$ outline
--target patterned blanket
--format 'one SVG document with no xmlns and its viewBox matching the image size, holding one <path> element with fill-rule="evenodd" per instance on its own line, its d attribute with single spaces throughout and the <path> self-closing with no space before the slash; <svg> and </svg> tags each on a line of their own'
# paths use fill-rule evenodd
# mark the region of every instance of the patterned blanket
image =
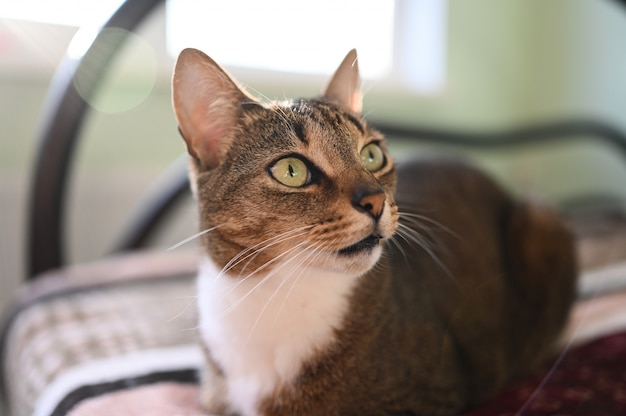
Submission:
<svg viewBox="0 0 626 416">
<path fill-rule="evenodd" d="M 197 371 L 203 361 L 196 343 L 194 277 L 196 258 L 192 253 L 133 255 L 51 274 L 26 287 L 2 334 L 2 359 L 3 391 L 13 416 L 57 416 L 69 414 L 75 416 L 126 415 L 204 415 L 198 404 Z M 518 381 L 487 402 L 466 412 L 467 416 L 522 415 L 626 415 L 626 318 L 626 291 L 619 291 L 626 281 L 626 263 L 586 274 L 580 282 L 584 298 L 576 306 L 563 339 L 561 351 L 540 373 Z"/>
</svg>

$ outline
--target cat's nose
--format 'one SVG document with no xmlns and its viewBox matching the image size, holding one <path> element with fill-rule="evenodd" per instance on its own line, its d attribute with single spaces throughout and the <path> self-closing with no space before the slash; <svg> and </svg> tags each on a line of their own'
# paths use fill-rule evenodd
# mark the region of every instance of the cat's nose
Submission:
<svg viewBox="0 0 626 416">
<path fill-rule="evenodd" d="M 386 197 L 383 191 L 378 189 L 374 191 L 365 192 L 361 192 L 355 199 L 355 206 L 359 209 L 364 211 L 368 213 L 375 219 L 379 219 L 382 214 Z"/>
</svg>

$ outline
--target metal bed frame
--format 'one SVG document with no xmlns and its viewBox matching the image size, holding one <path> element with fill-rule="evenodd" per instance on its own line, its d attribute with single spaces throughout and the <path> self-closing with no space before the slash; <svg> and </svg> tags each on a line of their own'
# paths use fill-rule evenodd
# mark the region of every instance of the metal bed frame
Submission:
<svg viewBox="0 0 626 416">
<path fill-rule="evenodd" d="M 67 55 L 59 67 L 50 87 L 40 119 L 38 143 L 30 194 L 28 220 L 27 279 L 33 279 L 42 272 L 63 266 L 66 260 L 64 249 L 66 236 L 64 230 L 64 213 L 69 176 L 72 170 L 74 152 L 89 106 L 84 96 L 94 92 L 107 70 L 107 65 L 124 43 L 124 38 L 106 39 L 100 31 L 79 61 Z M 391 124 L 374 123 L 385 135 L 439 145 L 443 144 L 468 148 L 497 149 L 541 143 L 565 141 L 575 135 L 583 135 L 600 139 L 615 147 L 626 157 L 626 135 L 618 129 L 601 121 L 575 119 L 497 132 L 479 133 L 467 133 L 424 128 L 405 127 Z M 122 234 L 114 253 L 144 247 L 159 225 L 188 192 L 186 171 L 183 163 L 177 162 L 151 188 L 156 191 L 149 193 L 135 211 L 129 226 Z M 132 32 L 163 0 L 127 0 L 108 20 L 102 29 L 116 27 Z M 83 96 L 75 89 L 73 78 L 86 68 L 91 75 L 89 82 L 83 85 Z M 626 5 L 626 0 L 619 0 L 618 4 Z"/>
</svg>

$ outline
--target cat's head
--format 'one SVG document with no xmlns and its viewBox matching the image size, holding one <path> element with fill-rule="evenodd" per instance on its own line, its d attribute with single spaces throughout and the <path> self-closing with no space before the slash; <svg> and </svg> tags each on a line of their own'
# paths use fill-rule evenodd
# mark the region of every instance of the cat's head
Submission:
<svg viewBox="0 0 626 416">
<path fill-rule="evenodd" d="M 202 228 L 207 229 L 217 227 L 203 238 L 208 253 L 217 265 L 231 269 L 231 275 L 269 272 L 279 265 L 296 270 L 303 267 L 354 275 L 363 274 L 377 262 L 384 243 L 396 231 L 398 215 L 393 196 L 396 182 L 394 163 L 386 149 L 383 136 L 361 118 L 360 81 L 355 50 L 348 54 L 331 79 L 322 96 L 316 99 L 264 104 L 249 95 L 213 60 L 198 50 L 186 49 L 179 55 L 173 78 L 173 104 L 180 130 L 190 155 L 191 182 L 199 205 Z"/>
</svg>

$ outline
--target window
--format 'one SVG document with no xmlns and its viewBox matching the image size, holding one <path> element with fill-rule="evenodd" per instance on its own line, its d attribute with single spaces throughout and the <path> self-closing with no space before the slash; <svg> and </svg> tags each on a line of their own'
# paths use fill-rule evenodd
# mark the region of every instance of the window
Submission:
<svg viewBox="0 0 626 416">
<path fill-rule="evenodd" d="M 446 87 L 446 64 L 447 0 L 318 0 L 305 2 L 289 0 L 167 0 L 166 20 L 168 50 L 175 57 L 184 47 L 195 47 L 208 53 L 219 62 L 227 66 L 259 68 L 271 71 L 326 75 L 334 70 L 339 60 L 352 48 L 358 48 L 363 77 L 426 95 L 438 93 Z M 94 2 L 79 0 L 22 0 L 0 2 L 0 17 L 29 20 L 63 25 L 98 27 L 124 0 L 101 0 Z"/>
<path fill-rule="evenodd" d="M 167 9 L 168 23 L 168 49 L 176 54 L 185 47 L 195 47 L 208 53 L 217 61 L 226 65 L 252 67 L 289 72 L 326 74 L 332 71 L 347 52 L 354 47 L 358 48 L 364 76 L 381 77 L 390 71 L 393 45 L 393 27 L 394 1 L 344 0 L 318 0 L 307 2 L 287 0 L 236 0 L 216 2 L 201 0 L 169 0 Z"/>
<path fill-rule="evenodd" d="M 48 1 L 36 0 L 14 0 L 0 2 L 0 18 L 6 18 L 38 22 L 77 27 L 87 25 L 100 24 L 117 9 L 124 0 L 100 0 L 87 2 L 83 0 L 52 0 Z"/>
<path fill-rule="evenodd" d="M 333 71 L 341 58 L 354 46 L 358 49 L 363 77 L 399 84 L 421 94 L 435 94 L 445 87 L 446 65 L 446 38 L 447 0 L 320 0 L 305 2 L 286 0 L 237 0 L 214 2 L 203 0 L 167 0 L 167 29 L 168 49 L 175 57 L 185 46 L 201 49 L 225 66 L 250 67 L 286 72 L 327 74 Z"/>
</svg>

